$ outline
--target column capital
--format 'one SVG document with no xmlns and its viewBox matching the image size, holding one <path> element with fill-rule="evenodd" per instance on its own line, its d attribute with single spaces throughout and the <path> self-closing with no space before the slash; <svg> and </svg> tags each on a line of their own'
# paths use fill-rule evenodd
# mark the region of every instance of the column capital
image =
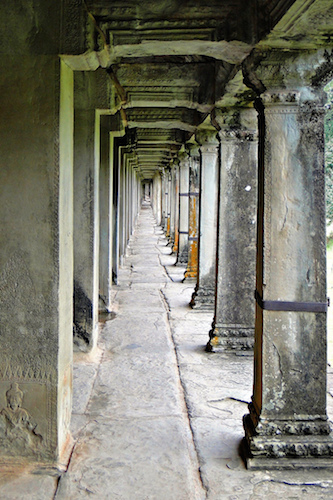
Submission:
<svg viewBox="0 0 333 500">
<path fill-rule="evenodd" d="M 217 136 L 217 132 L 216 130 L 206 129 L 199 129 L 195 135 L 196 141 L 199 144 L 201 153 L 211 153 L 216 154 L 219 143 Z"/>
<path fill-rule="evenodd" d="M 171 169 L 175 169 L 175 168 L 179 167 L 180 161 L 180 160 L 177 156 L 175 159 L 174 157 L 170 163 L 170 165 Z"/>
<path fill-rule="evenodd" d="M 272 89 L 270 90 L 266 90 L 261 96 L 262 101 L 265 107 L 274 106 L 283 106 L 287 108 L 291 106 L 298 106 L 300 102 L 300 90 L 276 89 Z"/>
<path fill-rule="evenodd" d="M 267 50 L 255 50 L 249 58 L 244 63 L 242 68 L 245 82 L 248 87 L 255 90 L 257 95 L 272 94 L 276 97 L 276 94 L 281 94 L 282 99 L 292 99 L 292 95 L 287 94 L 299 93 L 299 98 L 300 102 L 319 101 L 325 102 L 322 90 L 331 79 L 331 65 L 330 56 L 325 49 L 315 50 L 310 50 L 305 54 L 303 50 L 287 51 L 280 49 L 269 49 Z"/>
<path fill-rule="evenodd" d="M 189 165 L 189 158 L 188 154 L 184 151 L 178 154 L 179 164 L 180 168 L 188 167 Z"/>
<path fill-rule="evenodd" d="M 193 143 L 186 143 L 185 147 L 187 152 L 188 156 L 192 158 L 199 157 L 199 148 L 200 148 L 199 144 Z"/>
<path fill-rule="evenodd" d="M 214 115 L 214 121 L 219 128 L 218 134 L 220 138 L 221 142 L 230 141 L 248 141 L 250 142 L 257 141 L 258 137 L 257 126 L 257 111 L 253 108 L 240 108 L 232 108 L 216 109 Z"/>
</svg>

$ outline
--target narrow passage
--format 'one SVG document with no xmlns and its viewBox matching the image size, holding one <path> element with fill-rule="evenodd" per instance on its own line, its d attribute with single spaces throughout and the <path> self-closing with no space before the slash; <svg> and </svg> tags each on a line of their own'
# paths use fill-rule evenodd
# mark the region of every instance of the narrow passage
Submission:
<svg viewBox="0 0 333 500">
<path fill-rule="evenodd" d="M 99 500 L 262 500 L 278 498 L 333 499 L 333 482 L 330 471 L 247 471 L 239 455 L 239 446 L 244 435 L 241 417 L 247 412 L 252 393 L 253 357 L 252 352 L 211 354 L 204 351 L 213 314 L 190 309 L 189 304 L 194 285 L 190 282 L 181 283 L 185 268 L 174 267 L 175 260 L 154 220 L 150 206 L 143 206 L 119 278 L 115 300 L 118 307 L 115 319 L 107 321 L 100 334 L 99 351 L 89 358 L 86 354 L 75 358 L 72 432 L 76 442 L 67 473 L 62 474 L 54 499 L 59 500 L 75 500 L 81 498 L 95 498 Z M 328 414 L 333 415 L 333 373 L 330 369 L 328 379 Z M 45 500 L 51 497 L 40 489 L 41 495 L 35 493 L 31 498 Z M 12 500 L 15 496 L 4 497 Z"/>
<path fill-rule="evenodd" d="M 150 206 L 143 206 L 130 247 L 129 255 L 121 271 L 116 299 L 119 309 L 115 319 L 107 322 L 100 336 L 102 356 L 87 407 L 83 409 L 82 404 L 85 388 L 94 376 L 93 363 L 85 384 L 76 403 L 82 410 L 73 415 L 73 424 L 78 426 L 77 439 L 68 472 L 61 478 L 56 498 L 69 500 L 92 495 L 100 499 L 142 500 L 146 499 L 167 500 L 190 500 L 203 499 L 206 495 L 200 481 L 199 468 L 178 371 L 177 362 L 168 324 L 167 312 L 160 292 L 161 286 L 170 281 L 159 261 L 158 238 L 155 229 L 156 225 Z M 74 388 L 80 384 L 80 375 L 77 371 Z"/>
</svg>

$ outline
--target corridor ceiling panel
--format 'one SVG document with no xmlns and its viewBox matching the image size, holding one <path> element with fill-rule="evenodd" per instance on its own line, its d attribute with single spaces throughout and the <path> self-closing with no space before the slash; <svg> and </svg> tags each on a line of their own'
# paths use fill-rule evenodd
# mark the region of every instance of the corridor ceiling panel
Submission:
<svg viewBox="0 0 333 500">
<path fill-rule="evenodd" d="M 134 132 L 136 137 L 130 148 L 135 149 L 137 166 L 145 178 L 151 178 L 157 170 L 171 162 L 180 147 L 194 135 L 199 127 L 207 120 L 216 103 L 238 102 L 240 94 L 245 100 L 250 90 L 244 86 L 240 69 L 242 62 L 249 55 L 264 30 L 268 33 L 294 1 L 288 0 L 182 0 L 112 0 L 86 0 L 87 9 L 93 22 L 87 24 L 86 37 L 88 50 L 81 61 L 86 70 L 101 66 L 108 71 L 113 84 L 111 100 L 111 113 L 121 118 L 125 130 Z M 224 96 L 230 89 L 236 97 L 233 101 L 227 100 Z"/>
</svg>

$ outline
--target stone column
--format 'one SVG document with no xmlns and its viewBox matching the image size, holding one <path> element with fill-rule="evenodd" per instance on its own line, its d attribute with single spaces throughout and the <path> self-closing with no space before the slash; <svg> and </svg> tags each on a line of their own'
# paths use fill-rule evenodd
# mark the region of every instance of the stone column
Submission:
<svg viewBox="0 0 333 500">
<path fill-rule="evenodd" d="M 221 159 L 218 239 L 218 261 L 215 312 L 207 350 L 244 350 L 253 348 L 254 338 L 255 306 L 253 292 L 255 285 L 256 247 L 257 185 L 257 153 L 258 149 L 257 130 L 257 112 L 253 109 L 233 109 L 228 113 L 223 113 L 215 118 L 221 127 L 220 135 L 221 143 Z"/>
<path fill-rule="evenodd" d="M 245 417 L 244 422 L 248 451 L 248 468 L 332 467 L 333 443 L 326 412 L 326 255 L 324 173 L 323 96 L 313 95 L 309 89 L 299 90 L 290 90 L 265 92 L 262 97 L 264 107 L 261 111 L 262 146 L 259 151 L 265 151 L 259 162 L 259 199 L 255 350 L 255 371 L 254 392 L 249 414 Z"/>
<path fill-rule="evenodd" d="M 175 208 L 176 200 L 175 202 L 176 194 L 176 174 L 175 165 L 174 161 L 171 162 L 170 171 L 169 195 L 170 217 L 170 225 L 169 244 L 172 249 L 174 245 L 175 233 Z"/>
<path fill-rule="evenodd" d="M 167 219 L 167 190 L 167 174 L 165 169 L 164 168 L 161 174 L 162 180 L 162 204 L 161 202 L 162 208 L 162 218 L 161 225 L 164 231 L 166 231 L 167 227 L 166 223 Z"/>
<path fill-rule="evenodd" d="M 127 146 L 119 146 L 119 171 L 118 206 L 119 206 L 118 213 L 118 227 L 119 249 L 119 254 L 120 266 L 122 266 L 124 258 L 126 251 L 126 224 L 127 220 L 126 199 L 126 172 L 128 148 Z"/>
<path fill-rule="evenodd" d="M 200 168 L 200 164 L 199 145 L 190 143 L 186 145 L 190 160 L 189 179 L 189 216 L 188 239 L 188 259 L 187 268 L 184 276 L 184 280 L 196 280 L 198 271 L 198 251 L 199 229 L 199 190 Z"/>
<path fill-rule="evenodd" d="M 166 189 L 165 193 L 166 199 L 165 203 L 166 205 L 166 220 L 165 225 L 166 237 L 170 239 L 170 233 L 171 211 L 171 179 L 172 181 L 171 174 L 171 169 L 167 167 L 166 172 L 166 180 L 165 178 L 166 185 Z"/>
<path fill-rule="evenodd" d="M 178 254 L 179 242 L 179 205 L 180 201 L 179 192 L 179 161 L 177 158 L 174 162 L 174 192 L 173 215 L 174 213 L 173 220 L 173 232 L 174 236 L 173 241 L 173 245 L 172 249 L 173 253 Z"/>
<path fill-rule="evenodd" d="M 189 204 L 188 205 L 189 197 L 189 157 L 185 152 L 179 154 L 179 173 L 180 177 L 179 182 L 179 238 L 178 253 L 176 265 L 184 266 L 187 265 L 188 257 L 188 244 Z"/>
<path fill-rule="evenodd" d="M 200 212 L 199 229 L 199 248 L 197 285 L 191 301 L 191 307 L 196 309 L 209 310 L 213 310 L 215 302 L 216 272 L 217 232 L 218 208 L 218 188 L 219 180 L 218 149 L 219 143 L 216 136 L 217 134 L 216 130 L 202 130 L 197 134 L 196 139 L 200 146 L 200 157 L 201 161 L 200 172 Z"/>
<path fill-rule="evenodd" d="M 159 227 L 161 224 L 161 193 L 162 193 L 161 186 L 161 176 L 159 172 L 156 172 L 153 179 L 153 208 L 154 214 L 156 221 L 156 223 Z"/>
</svg>

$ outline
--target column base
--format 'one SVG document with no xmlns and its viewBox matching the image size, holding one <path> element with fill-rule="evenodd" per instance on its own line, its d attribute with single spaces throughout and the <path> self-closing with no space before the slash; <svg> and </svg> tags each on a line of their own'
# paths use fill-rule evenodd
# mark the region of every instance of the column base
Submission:
<svg viewBox="0 0 333 500">
<path fill-rule="evenodd" d="M 244 457 L 248 468 L 255 469 L 273 469 L 318 468 L 333 468 L 333 437 L 329 423 L 325 416 L 306 420 L 269 420 L 260 419 L 254 414 L 253 405 L 249 404 L 250 414 L 243 416 L 243 423 L 245 431 L 244 450 Z M 256 426 L 254 420 L 259 420 Z"/>
<path fill-rule="evenodd" d="M 184 275 L 183 283 L 184 282 L 196 283 L 197 279 L 197 270 L 195 270 L 187 269 Z"/>
<path fill-rule="evenodd" d="M 184 251 L 179 252 L 178 255 L 177 260 L 175 264 L 177 266 L 181 266 L 183 267 L 188 265 L 188 249 L 186 248 L 182 250 Z"/>
<path fill-rule="evenodd" d="M 219 352 L 232 351 L 230 352 L 238 351 L 253 350 L 254 344 L 254 328 L 247 328 L 240 325 L 239 326 L 235 325 L 228 327 L 225 325 L 213 325 L 212 329 L 209 333 L 210 339 L 206 347 L 206 352 Z"/>
<path fill-rule="evenodd" d="M 190 304 L 191 308 L 197 310 L 210 311 L 214 311 L 215 303 L 215 290 L 206 288 L 198 287 L 194 292 L 191 299 Z"/>
<path fill-rule="evenodd" d="M 24 474 L 28 473 L 35 474 L 47 474 L 56 476 L 67 471 L 71 455 L 73 450 L 74 442 L 72 435 L 69 432 L 67 438 L 59 456 L 58 459 L 52 460 L 49 459 L 41 460 L 40 457 L 34 461 L 31 457 L 16 457 L 0 456 L 0 465 L 1 471 L 5 472 L 8 474 L 18 474 L 16 473 Z"/>
</svg>

